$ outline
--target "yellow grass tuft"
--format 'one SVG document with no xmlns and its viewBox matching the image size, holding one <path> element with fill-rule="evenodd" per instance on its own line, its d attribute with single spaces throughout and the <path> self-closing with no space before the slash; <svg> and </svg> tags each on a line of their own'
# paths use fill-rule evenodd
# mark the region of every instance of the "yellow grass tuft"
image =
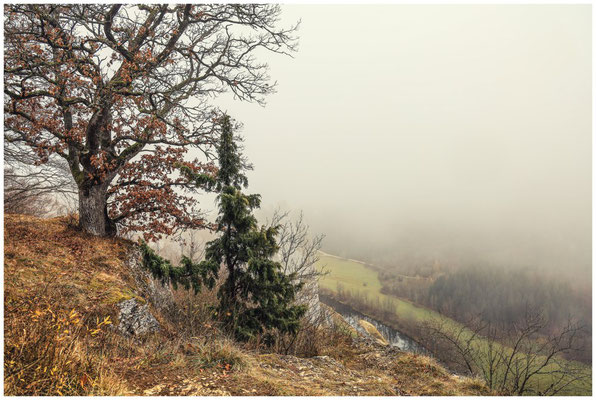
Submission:
<svg viewBox="0 0 596 400">
<path fill-rule="evenodd" d="M 372 324 L 367 321 L 362 319 L 358 321 L 359 325 L 369 334 L 376 339 L 378 343 L 384 345 L 388 345 L 389 343 L 373 324 Z"/>
</svg>

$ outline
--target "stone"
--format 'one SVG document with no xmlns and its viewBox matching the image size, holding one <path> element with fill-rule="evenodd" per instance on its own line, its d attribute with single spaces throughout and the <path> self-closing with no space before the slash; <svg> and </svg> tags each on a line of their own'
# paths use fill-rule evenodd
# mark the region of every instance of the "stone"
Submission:
<svg viewBox="0 0 596 400">
<path fill-rule="evenodd" d="M 159 323 L 150 312 L 147 305 L 139 303 L 135 298 L 123 301 L 118 304 L 120 310 L 118 330 L 125 336 L 138 336 L 154 332 L 159 331 L 160 327 Z"/>
<path fill-rule="evenodd" d="M 151 303 L 155 309 L 163 315 L 173 311 L 175 307 L 173 295 L 169 285 L 163 285 L 160 281 L 153 278 L 151 274 L 142 264 L 142 256 L 141 251 L 138 245 L 135 245 L 130 249 L 126 263 L 133 276 L 140 295 Z"/>
</svg>

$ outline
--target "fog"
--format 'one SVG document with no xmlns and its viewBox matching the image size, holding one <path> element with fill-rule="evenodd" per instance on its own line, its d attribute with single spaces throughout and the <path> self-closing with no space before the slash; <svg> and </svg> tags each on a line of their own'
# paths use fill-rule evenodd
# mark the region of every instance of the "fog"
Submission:
<svg viewBox="0 0 596 400">
<path fill-rule="evenodd" d="M 304 211 L 313 233 L 325 233 L 324 251 L 391 265 L 413 257 L 447 259 L 451 262 L 479 262 L 547 268 L 589 277 L 591 269 L 591 7 L 587 5 L 477 5 L 447 6 L 425 5 L 341 6 L 285 5 L 283 20 L 288 26 L 301 18 L 299 50 L 293 58 L 264 54 L 279 88 L 264 107 L 223 98 L 219 102 L 232 116 L 244 124 L 245 153 L 255 166 L 249 174 L 249 192 L 263 195 L 263 216 L 278 208 Z"/>
</svg>

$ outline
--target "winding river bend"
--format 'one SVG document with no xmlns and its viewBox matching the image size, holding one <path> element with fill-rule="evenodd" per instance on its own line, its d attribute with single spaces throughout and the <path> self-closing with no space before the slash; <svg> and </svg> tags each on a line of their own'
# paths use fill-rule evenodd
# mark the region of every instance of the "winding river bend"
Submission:
<svg viewBox="0 0 596 400">
<path fill-rule="evenodd" d="M 349 306 L 324 295 L 320 295 L 320 301 L 333 309 L 338 313 L 353 327 L 359 332 L 371 337 L 359 324 L 359 320 L 364 320 L 375 326 L 378 330 L 387 340 L 390 344 L 404 351 L 420 354 L 429 354 L 429 352 L 420 344 L 410 337 L 403 333 L 365 315 L 353 309 Z"/>
</svg>

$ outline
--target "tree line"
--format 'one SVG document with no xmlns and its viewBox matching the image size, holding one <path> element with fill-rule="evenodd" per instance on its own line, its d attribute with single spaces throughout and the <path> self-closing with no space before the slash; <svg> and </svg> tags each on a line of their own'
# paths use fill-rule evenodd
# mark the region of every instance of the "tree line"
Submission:
<svg viewBox="0 0 596 400">
<path fill-rule="evenodd" d="M 477 265 L 469 265 L 464 267 L 449 269 L 429 278 L 404 276 L 384 269 L 379 274 L 383 293 L 405 298 L 430 308 L 460 322 L 465 323 L 474 318 L 478 318 L 487 323 L 500 326 L 512 326 L 517 322 L 524 318 L 527 309 L 541 310 L 548 323 L 540 326 L 539 333 L 548 336 L 571 320 L 587 328 L 577 334 L 584 337 L 585 346 L 582 351 L 571 351 L 566 355 L 584 362 L 591 362 L 591 312 L 591 296 L 575 288 L 564 279 L 556 279 L 537 270 Z"/>
</svg>

